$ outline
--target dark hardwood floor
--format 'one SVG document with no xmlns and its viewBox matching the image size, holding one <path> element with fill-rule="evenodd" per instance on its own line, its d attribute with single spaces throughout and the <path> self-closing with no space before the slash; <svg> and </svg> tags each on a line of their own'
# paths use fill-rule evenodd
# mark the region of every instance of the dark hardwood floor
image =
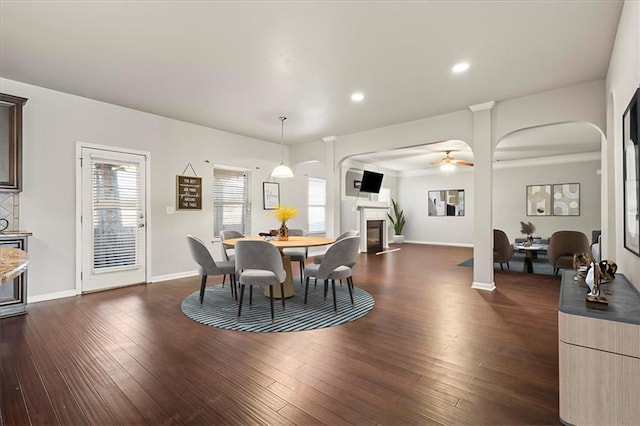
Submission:
<svg viewBox="0 0 640 426">
<path fill-rule="evenodd" d="M 377 304 L 367 316 L 349 324 L 320 330 L 289 333 L 245 333 L 218 329 L 195 323 L 180 312 L 181 299 L 199 288 L 199 277 L 131 287 L 28 305 L 28 315 L 0 320 L 0 421 L 1 425 L 222 424 L 358 424 L 559 424 L 557 314 L 560 278 L 496 270 L 496 292 L 471 290 L 472 268 L 456 266 L 473 255 L 469 248 L 403 244 L 401 250 L 384 255 L 360 255 L 354 271 L 354 283 L 373 295 Z"/>
</svg>

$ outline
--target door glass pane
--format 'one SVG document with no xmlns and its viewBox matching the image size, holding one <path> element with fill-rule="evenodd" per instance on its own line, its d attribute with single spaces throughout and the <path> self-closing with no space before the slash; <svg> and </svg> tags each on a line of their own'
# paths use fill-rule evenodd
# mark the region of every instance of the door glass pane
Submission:
<svg viewBox="0 0 640 426">
<path fill-rule="evenodd" d="M 92 182 L 93 228 L 94 237 L 93 246 L 93 265 L 94 271 L 108 269 L 137 266 L 139 264 L 137 246 L 139 229 L 138 224 L 138 217 L 142 210 L 141 199 L 142 191 L 139 166 L 134 163 L 128 163 L 111 160 L 92 159 Z"/>
</svg>

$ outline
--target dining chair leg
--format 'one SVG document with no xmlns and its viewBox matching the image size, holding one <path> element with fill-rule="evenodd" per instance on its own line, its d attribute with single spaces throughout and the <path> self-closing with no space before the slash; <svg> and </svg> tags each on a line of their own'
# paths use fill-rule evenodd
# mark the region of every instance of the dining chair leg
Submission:
<svg viewBox="0 0 640 426">
<path fill-rule="evenodd" d="M 500 263 L 501 272 L 502 271 L 504 271 L 503 264 L 504 263 Z"/>
<path fill-rule="evenodd" d="M 304 281 L 304 262 L 302 261 L 300 261 L 300 270 L 301 286 Z"/>
<path fill-rule="evenodd" d="M 309 283 L 309 277 L 306 277 L 305 282 L 305 292 L 304 303 L 306 306 L 307 302 L 308 291 Z"/>
<path fill-rule="evenodd" d="M 236 297 L 234 295 L 234 286 L 232 280 L 232 275 L 229 275 L 229 284 L 232 297 Z M 226 275 L 223 276 L 223 281 L 222 286 L 224 289 L 224 277 L 226 277 Z"/>
<path fill-rule="evenodd" d="M 347 280 L 347 284 L 350 296 L 352 308 L 354 306 L 353 291 L 353 283 L 352 285 L 351 277 L 348 277 Z"/>
<path fill-rule="evenodd" d="M 224 288 L 226 277 L 228 275 L 225 275 L 227 274 L 223 275 L 222 286 Z"/>
<path fill-rule="evenodd" d="M 326 278 L 324 281 L 324 300 L 326 300 L 328 291 L 328 281 Z"/>
<path fill-rule="evenodd" d="M 282 301 L 283 311 L 287 309 L 285 307 L 284 286 L 284 282 L 282 282 L 280 283 L 281 297 Z"/>
<path fill-rule="evenodd" d="M 237 322 L 241 321 L 240 320 L 241 313 L 242 303 L 245 287 L 243 284 L 240 284 L 240 294 L 238 307 Z"/>
<path fill-rule="evenodd" d="M 238 292 L 236 278 L 235 274 L 230 274 L 230 284 L 232 287 L 232 295 L 237 303 L 238 300 Z"/>
<path fill-rule="evenodd" d="M 331 281 L 332 287 L 333 299 L 334 311 L 334 315 L 337 315 L 337 307 L 336 294 L 335 285 L 335 281 L 333 278 Z"/>
<path fill-rule="evenodd" d="M 252 298 L 253 286 L 251 285 L 249 285 L 250 290 L 249 295 L 249 301 L 250 311 L 252 308 Z"/>
<path fill-rule="evenodd" d="M 506 262 L 507 268 L 507 269 L 511 269 L 510 268 L 509 262 Z"/>
<path fill-rule="evenodd" d="M 206 275 L 202 275 L 201 280 L 201 284 L 199 297 L 199 301 L 202 306 L 203 302 L 203 301 L 205 290 L 207 279 L 208 276 Z"/>
<path fill-rule="evenodd" d="M 274 316 L 274 311 L 273 292 L 273 285 L 269 285 L 269 297 L 270 301 L 271 317 L 271 322 L 273 325 L 275 321 Z M 284 294 L 282 294 L 283 298 L 284 300 Z"/>
</svg>

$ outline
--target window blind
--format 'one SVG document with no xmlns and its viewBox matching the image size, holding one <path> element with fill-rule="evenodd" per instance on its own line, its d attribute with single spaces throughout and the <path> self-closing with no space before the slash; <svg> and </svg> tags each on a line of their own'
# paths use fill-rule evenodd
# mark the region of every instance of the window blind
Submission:
<svg viewBox="0 0 640 426">
<path fill-rule="evenodd" d="M 326 182 L 324 179 L 308 178 L 308 228 L 310 233 L 318 232 L 316 233 L 326 232 Z"/>
<path fill-rule="evenodd" d="M 250 183 L 250 172 L 215 167 L 214 172 L 213 197 L 213 208 L 214 236 L 219 237 L 221 230 L 232 230 L 240 232 L 245 235 L 251 235 L 251 220 Z"/>
<path fill-rule="evenodd" d="M 138 214 L 142 209 L 141 200 L 142 192 L 139 166 L 134 163 L 127 163 L 96 158 L 92 158 L 91 163 L 92 170 L 93 244 L 93 271 L 110 270 L 114 268 L 133 267 L 138 266 Z"/>
</svg>

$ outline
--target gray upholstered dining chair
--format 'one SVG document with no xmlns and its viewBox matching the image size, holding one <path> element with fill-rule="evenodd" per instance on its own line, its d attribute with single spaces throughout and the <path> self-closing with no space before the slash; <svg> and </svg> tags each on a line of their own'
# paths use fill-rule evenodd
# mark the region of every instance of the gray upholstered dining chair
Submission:
<svg viewBox="0 0 640 426">
<path fill-rule="evenodd" d="M 504 231 L 498 229 L 494 229 L 493 232 L 493 263 L 500 263 L 501 270 L 504 270 L 503 263 L 506 263 L 509 269 L 509 262 L 513 256 L 514 250 L 513 246 L 510 241 L 508 237 Z"/>
<path fill-rule="evenodd" d="M 220 233 L 220 239 L 222 259 L 225 261 L 234 261 L 234 253 L 235 253 L 234 249 L 228 248 L 221 242 L 228 239 L 237 238 L 244 238 L 245 236 L 241 233 L 237 231 L 231 230 L 221 230 Z M 224 287 L 225 281 L 226 275 L 225 275 L 222 282 Z"/>
<path fill-rule="evenodd" d="M 203 302 L 208 275 L 230 275 L 230 280 L 232 296 L 237 298 L 237 290 L 235 284 L 235 267 L 233 262 L 225 261 L 216 263 L 208 249 L 200 239 L 191 235 L 187 235 L 187 240 L 192 258 L 199 266 L 199 272 L 201 276 L 201 283 L 199 299 L 201 305 Z"/>
<path fill-rule="evenodd" d="M 352 268 L 356 262 L 360 241 L 360 236 L 353 236 L 344 238 L 334 243 L 327 251 L 324 256 L 323 261 L 319 264 L 313 264 L 306 267 L 304 273 L 306 278 L 305 283 L 305 296 L 304 303 L 307 303 L 309 280 L 310 277 L 324 280 L 324 295 L 326 300 L 328 288 L 328 281 L 331 280 L 333 297 L 334 313 L 337 314 L 337 305 L 335 287 L 335 279 L 346 279 L 352 306 L 354 305 L 353 294 Z"/>
<path fill-rule="evenodd" d="M 288 256 L 292 262 L 299 262 L 301 285 L 304 280 L 304 269 L 305 263 L 308 257 L 308 248 L 304 247 L 298 248 L 286 248 L 282 250 L 283 254 Z M 302 229 L 297 229 L 289 229 L 289 236 L 304 236 L 306 232 Z"/>
<path fill-rule="evenodd" d="M 240 321 L 243 297 L 246 284 L 249 286 L 249 304 L 251 309 L 252 303 L 253 285 L 265 286 L 269 286 L 269 290 L 271 311 L 271 322 L 275 323 L 273 299 L 273 286 L 279 284 L 283 310 L 285 309 L 284 284 L 286 277 L 286 273 L 283 266 L 282 256 L 279 250 L 273 245 L 266 241 L 256 240 L 242 240 L 235 243 L 235 260 L 237 281 L 240 287 L 240 293 L 237 320 Z"/>
<path fill-rule="evenodd" d="M 334 243 L 348 237 L 357 236 L 359 236 L 359 231 L 355 230 L 348 230 L 350 231 L 346 231 L 338 236 L 334 241 Z M 313 260 L 315 264 L 320 264 L 324 258 L 324 254 L 320 254 L 313 257 Z"/>
<path fill-rule="evenodd" d="M 573 254 L 581 252 L 590 253 L 590 247 L 588 239 L 584 233 L 577 231 L 556 231 L 551 235 L 547 251 L 549 261 L 554 269 L 554 274 L 557 275 L 560 269 L 573 269 Z"/>
</svg>

